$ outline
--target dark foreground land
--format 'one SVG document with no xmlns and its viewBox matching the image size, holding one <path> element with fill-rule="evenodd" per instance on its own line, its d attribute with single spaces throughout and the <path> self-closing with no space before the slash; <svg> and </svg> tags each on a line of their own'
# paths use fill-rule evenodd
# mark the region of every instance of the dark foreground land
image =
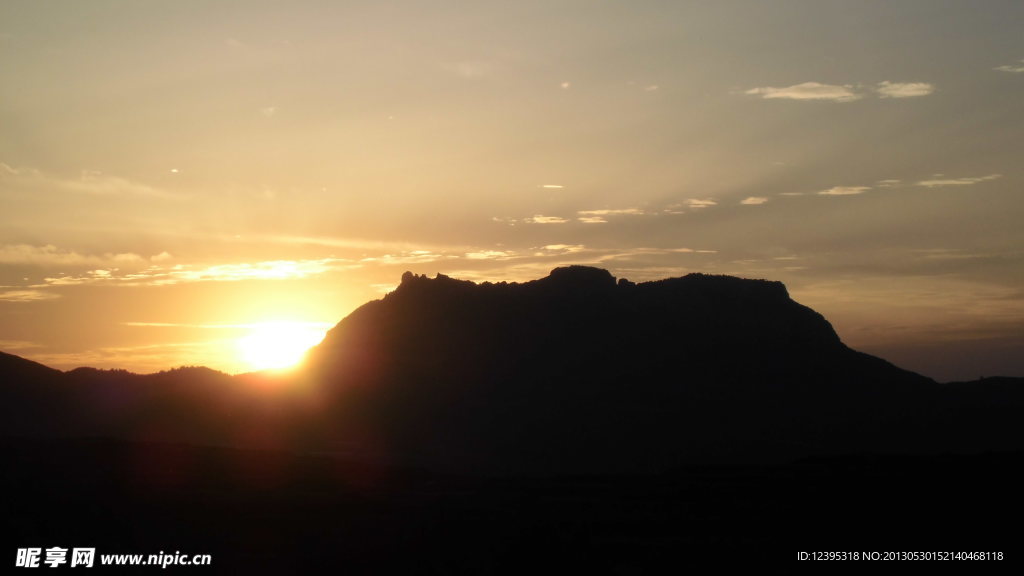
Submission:
<svg viewBox="0 0 1024 576">
<path fill-rule="evenodd" d="M 316 456 L 167 444 L 102 441 L 30 441 L 4 440 L 4 531 L 8 557 L 21 547 L 95 547 L 100 554 L 212 554 L 212 566 L 168 566 L 172 573 L 507 574 L 664 574 L 696 568 L 703 574 L 740 566 L 758 573 L 814 572 L 1015 573 L 1021 568 L 1024 453 L 1000 453 L 955 456 L 858 456 L 806 459 L 786 465 L 748 468 L 701 468 L 647 476 L 498 477 L 447 476 Z M 798 562 L 798 552 L 872 552 L 1003 553 L 1003 560 Z M 95 573 L 118 572 L 110 566 L 95 566 Z M 152 573 L 158 567 L 141 567 L 135 573 Z"/>
</svg>

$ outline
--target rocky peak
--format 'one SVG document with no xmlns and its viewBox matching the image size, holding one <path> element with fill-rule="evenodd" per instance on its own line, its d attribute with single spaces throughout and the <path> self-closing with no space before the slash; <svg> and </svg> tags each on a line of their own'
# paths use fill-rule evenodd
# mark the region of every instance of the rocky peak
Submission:
<svg viewBox="0 0 1024 576">
<path fill-rule="evenodd" d="M 578 265 L 554 268 L 547 277 L 537 281 L 543 285 L 571 290 L 610 290 L 616 286 L 616 279 L 609 271 L 600 268 Z"/>
</svg>

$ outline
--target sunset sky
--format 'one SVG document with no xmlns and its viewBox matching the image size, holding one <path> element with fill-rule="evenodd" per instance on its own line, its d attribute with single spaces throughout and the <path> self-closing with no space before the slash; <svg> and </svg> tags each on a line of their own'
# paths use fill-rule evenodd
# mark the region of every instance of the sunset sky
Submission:
<svg viewBox="0 0 1024 576">
<path fill-rule="evenodd" d="M 268 321 L 300 335 L 320 334 L 361 304 L 394 289 L 404 271 L 479 280 L 531 280 L 566 264 L 594 264 L 635 282 L 701 272 L 784 281 L 794 299 L 826 315 L 846 344 L 940 380 L 1024 374 L 1024 1 L 522 1 L 104 1 L 0 2 L 0 350 L 64 369 L 85 365 L 145 372 L 198 363 L 233 373 L 253 368 L 239 340 L 258 337 Z"/>
</svg>

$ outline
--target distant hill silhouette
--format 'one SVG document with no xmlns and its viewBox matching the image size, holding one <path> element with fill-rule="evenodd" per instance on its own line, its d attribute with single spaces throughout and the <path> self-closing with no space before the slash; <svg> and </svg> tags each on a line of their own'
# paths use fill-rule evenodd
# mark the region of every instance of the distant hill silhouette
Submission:
<svg viewBox="0 0 1024 576">
<path fill-rule="evenodd" d="M 309 355 L 304 369 L 291 375 L 253 374 L 233 377 L 198 367 L 145 375 L 82 368 L 64 373 L 6 354 L 0 357 L 5 435 L 94 436 L 344 453 L 443 470 L 538 473 L 657 471 L 693 464 L 778 462 L 819 454 L 972 452 L 1024 448 L 1024 427 L 1016 416 L 1024 401 L 1020 379 L 988 379 L 982 382 L 942 385 L 845 346 L 822 315 L 793 301 L 781 283 L 702 274 L 635 284 L 596 268 L 571 266 L 529 283 L 474 283 L 437 275 L 436 279 L 406 273 L 395 292 L 361 307 L 339 323 Z"/>
</svg>

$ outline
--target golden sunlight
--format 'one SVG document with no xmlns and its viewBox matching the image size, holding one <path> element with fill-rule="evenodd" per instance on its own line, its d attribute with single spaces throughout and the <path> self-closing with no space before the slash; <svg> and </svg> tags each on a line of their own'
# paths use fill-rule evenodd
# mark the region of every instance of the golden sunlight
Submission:
<svg viewBox="0 0 1024 576">
<path fill-rule="evenodd" d="M 323 339 L 327 326 L 323 324 L 303 322 L 266 322 L 251 325 L 249 334 L 238 340 L 237 344 L 241 361 L 251 370 L 285 369 L 293 366 L 300 362 L 308 349 L 317 344 Z"/>
</svg>

